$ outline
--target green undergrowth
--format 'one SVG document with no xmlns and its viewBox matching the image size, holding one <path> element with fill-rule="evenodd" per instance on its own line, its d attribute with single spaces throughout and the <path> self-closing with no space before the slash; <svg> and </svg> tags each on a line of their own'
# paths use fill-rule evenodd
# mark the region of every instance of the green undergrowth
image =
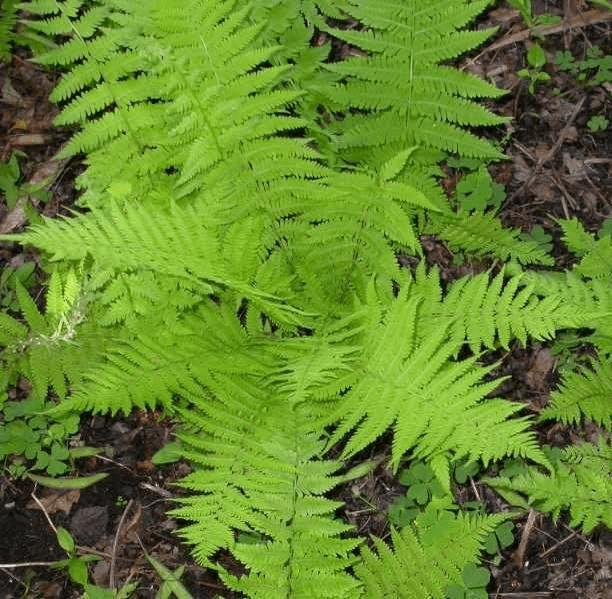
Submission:
<svg viewBox="0 0 612 599">
<path fill-rule="evenodd" d="M 0 316 L 3 375 L 0 445 L 7 465 L 21 449 L 7 444 L 16 421 L 38 432 L 43 419 L 66 444 L 74 428 L 53 429 L 87 412 L 128 413 L 134 408 L 161 409 L 178 424 L 177 442 L 167 454 L 189 460 L 193 471 L 179 483 L 186 490 L 170 513 L 182 522 L 179 534 L 202 566 L 215 570 L 227 587 L 248 597 L 484 598 L 489 573 L 479 565 L 483 549 L 495 553 L 510 542 L 512 512 L 491 514 L 481 506 L 457 506 L 454 491 L 471 476 L 482 477 L 518 508 L 535 507 L 556 516 L 569 509 L 574 525 L 611 527 L 610 446 L 605 434 L 612 426 L 612 241 L 607 228 L 594 235 L 575 220 L 556 222 L 577 262 L 567 273 L 556 270 L 547 234 L 505 228 L 496 215 L 504 195 L 485 167 L 504 156 L 500 148 L 470 132 L 471 127 L 503 128 L 507 122 L 477 102 L 501 97 L 505 91 L 447 64 L 486 41 L 494 31 L 466 28 L 489 5 L 489 1 L 270 0 L 33 1 L 22 3 L 31 30 L 59 44 L 34 60 L 65 72 L 51 99 L 63 106 L 55 124 L 75 130 L 61 157 L 84 155 L 87 168 L 78 179 L 78 211 L 71 218 L 47 219 L 3 240 L 34 246 L 50 274 L 43 300 L 36 304 L 22 284 L 16 286 L 14 309 Z M 560 386 L 540 414 L 495 393 L 501 381 L 485 354 L 537 342 L 554 344 L 570 337 L 573 343 L 593 348 L 589 361 L 564 361 Z M 408 486 L 403 517 L 394 517 L 388 540 L 360 537 L 343 516 L 342 486 L 372 470 L 359 456 L 387 433 L 392 438 L 390 468 Z M 602 441 L 558 450 L 540 446 L 534 426 L 553 419 L 579 427 L 587 418 L 602 428 Z M 433 235 L 462 260 L 479 261 L 480 273 L 448 281 L 425 261 L 422 239 Z M 441 190 L 442 162 L 464 173 L 451 199 Z M 215 556 L 229 550 L 245 572 L 228 571 Z M 51 469 L 37 454 L 23 468 Z M 32 444 L 54 447 L 42 434 Z M 22 419 L 7 417 L 23 403 Z"/>
</svg>

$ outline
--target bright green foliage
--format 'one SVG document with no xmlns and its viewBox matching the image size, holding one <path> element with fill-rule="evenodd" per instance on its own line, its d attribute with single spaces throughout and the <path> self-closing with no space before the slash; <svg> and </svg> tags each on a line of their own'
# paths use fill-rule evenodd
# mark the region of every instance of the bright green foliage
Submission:
<svg viewBox="0 0 612 599">
<path fill-rule="evenodd" d="M 579 371 L 567 373 L 562 382 L 558 391 L 553 393 L 551 399 L 551 405 L 540 413 L 541 419 L 554 419 L 562 422 L 576 424 L 580 423 L 583 418 L 587 418 L 608 430 L 612 429 L 612 362 L 608 360 L 599 364 L 595 364 L 595 371 L 583 367 Z"/>
<path fill-rule="evenodd" d="M 355 572 L 364 585 L 365 596 L 369 599 L 396 597 L 403 599 L 443 599 L 447 588 L 452 585 L 464 587 L 463 574 L 466 566 L 475 560 L 485 539 L 506 517 L 502 514 L 481 516 L 450 512 L 448 499 L 439 499 L 431 502 L 425 511 L 417 517 L 413 525 L 403 528 L 401 532 L 392 529 L 393 550 L 379 539 L 372 539 L 377 553 L 367 548 L 361 550 L 362 562 L 355 566 Z"/>
<path fill-rule="evenodd" d="M 3 367 L 3 391 L 9 383 L 14 383 L 19 373 L 26 376 L 32 384 L 33 396 L 43 401 L 50 386 L 60 399 L 67 396 L 67 380 L 73 382 L 79 379 L 82 374 L 82 369 L 92 355 L 83 353 L 83 344 L 79 347 L 74 341 L 79 326 L 85 318 L 85 306 L 75 272 L 71 268 L 64 277 L 58 272 L 53 273 L 47 295 L 47 312 L 42 314 L 34 301 L 20 282 L 16 280 L 16 295 L 25 323 L 19 321 L 4 313 L 0 313 L 0 357 Z M 86 341 L 86 334 L 81 341 Z"/>
<path fill-rule="evenodd" d="M 439 305 L 431 301 L 425 301 L 425 311 L 433 322 L 450 322 L 449 337 L 459 345 L 466 341 L 474 353 L 480 352 L 482 346 L 488 349 L 499 347 L 508 348 L 511 339 L 517 339 L 525 346 L 528 337 L 540 340 L 551 338 L 556 330 L 572 326 L 579 326 L 583 322 L 573 311 L 565 306 L 563 296 L 549 295 L 543 299 L 538 298 L 534 292 L 534 284 L 523 285 L 523 277 L 519 275 L 505 280 L 503 271 L 491 279 L 489 273 L 482 273 L 470 278 L 461 278 L 453 284 Z M 423 281 L 429 288 L 439 285 L 437 270 L 428 274 L 428 281 Z"/>
<path fill-rule="evenodd" d="M 504 123 L 505 119 L 495 116 L 466 98 L 498 97 L 504 93 L 469 74 L 439 65 L 486 41 L 493 31 L 457 31 L 489 5 L 488 1 L 446 3 L 434 1 L 426 6 L 415 0 L 408 0 L 399 4 L 380 2 L 373 4 L 351 0 L 349 12 L 368 28 L 364 30 L 333 30 L 333 35 L 369 53 L 370 57 L 358 57 L 331 64 L 327 68 L 346 77 L 346 83 L 324 91 L 328 95 L 334 109 L 352 107 L 371 114 L 352 114 L 329 128 L 329 135 L 341 135 L 335 147 L 352 160 L 372 162 L 376 153 L 378 160 L 386 156 L 391 148 L 401 149 L 415 145 L 480 158 L 498 158 L 502 157 L 490 145 L 459 128 L 466 125 L 491 125 Z"/>
<path fill-rule="evenodd" d="M 458 251 L 464 251 L 482 256 L 490 256 L 504 261 L 513 260 L 525 265 L 535 264 L 552 265 L 554 261 L 535 241 L 522 239 L 520 230 L 505 228 L 492 212 L 477 211 L 473 212 L 463 211 L 457 214 L 445 214 L 438 217 L 434 215 L 431 219 L 431 225 L 427 228 L 427 232 L 434 233 L 442 239 L 448 241 L 451 249 Z"/>
<path fill-rule="evenodd" d="M 402 528 L 410 524 L 431 500 L 435 496 L 445 496 L 445 490 L 437 479 L 435 473 L 427 463 L 415 460 L 409 467 L 402 470 L 399 475 L 398 482 L 408 488 L 405 495 L 396 498 L 388 510 L 388 518 L 390 523 L 397 528 Z"/>
<path fill-rule="evenodd" d="M 18 0 L 0 0 L 0 62 L 9 61 L 11 57 L 11 49 L 12 35 L 17 19 L 17 10 Z"/>
<path fill-rule="evenodd" d="M 515 476 L 488 480 L 506 499 L 515 505 L 529 505 L 541 511 L 548 512 L 556 519 L 562 510 L 569 511 L 572 526 L 581 526 L 588 534 L 600 523 L 612 529 L 612 445 L 602 438 L 597 445 L 588 443 L 576 446 L 571 446 L 562 451 L 557 449 L 548 451 L 553 468 L 550 474 L 544 473 L 533 467 Z"/>
<path fill-rule="evenodd" d="M 18 279 L 14 285 L 17 302 L 25 323 L 0 311 L 0 347 L 2 420 L 0 424 L 0 458 L 6 458 L 15 455 L 25 457 L 28 463 L 14 462 L 8 466 L 12 474 L 20 476 L 27 470 L 45 470 L 52 475 L 62 474 L 69 469 L 68 462 L 73 456 L 66 446 L 68 438 L 77 433 L 80 419 L 78 413 L 67 413 L 51 417 L 47 411 L 56 404 L 47 398 L 49 390 L 57 399 L 65 399 L 68 394 L 69 385 L 81 380 L 85 369 L 101 348 L 96 347 L 97 334 L 89 324 L 84 324 L 86 307 L 75 270 L 71 269 L 64 274 L 55 270 L 51 276 L 46 297 L 46 310 L 43 314 Z M 31 383 L 31 392 L 27 399 L 7 401 L 8 390 L 17 385 L 22 376 Z"/>
<path fill-rule="evenodd" d="M 606 277 L 609 283 L 612 278 L 612 237 L 605 235 L 596 240 L 590 233 L 585 231 L 581 223 L 575 219 L 563 221 L 559 221 L 564 233 L 563 240 L 571 251 L 580 257 L 580 261 L 572 270 L 582 276 L 594 279 Z"/>
<path fill-rule="evenodd" d="M 182 452 L 195 469 L 181 484 L 189 490 L 174 512 L 189 524 L 180 532 L 200 562 L 216 569 L 229 587 L 251 597 L 388 597 L 401 588 L 407 597 L 442 597 L 448 585 L 468 587 L 463 575 L 503 517 L 449 513 L 451 465 L 458 460 L 487 464 L 512 455 L 550 468 L 549 458 L 540 449 L 523 405 L 490 396 L 499 384 L 492 367 L 480 365 L 480 351 L 553 336 L 556 329 L 599 323 L 596 333 L 603 337 L 609 290 L 586 269 L 572 274 L 571 289 L 549 274 L 511 276 L 497 270 L 444 285 L 423 263 L 414 274 L 400 267 L 399 255 L 422 258 L 420 234 L 434 232 L 457 248 L 526 265 L 553 263 L 536 241 L 519 241 L 520 231 L 505 231 L 490 212 L 453 212 L 436 182 L 439 160 L 451 152 L 488 161 L 501 154 L 465 128 L 504 123 L 473 100 L 502 94 L 490 85 L 442 64 L 486 40 L 490 31 L 461 31 L 489 2 L 329 1 L 119 0 L 39 0 L 27 4 L 42 34 L 61 35 L 66 43 L 38 59 L 68 69 L 53 98 L 66 104 L 57 122 L 81 126 L 64 153 L 87 153 L 81 204 L 89 210 L 70 219 L 46 220 L 13 239 L 39 247 L 60 265 L 50 281 L 44 316 L 22 291 L 19 296 L 25 323 L 5 315 L 0 321 L 1 342 L 18 339 L 17 357 L 54 349 L 53 359 L 44 364 L 37 354 L 27 374 L 40 397 L 51 387 L 62 398 L 55 415 L 161 406 L 178 418 Z M 393 534 L 394 551 L 379 541 L 358 555 L 359 540 L 337 512 L 342 505 L 327 495 L 357 472 L 343 475 L 344 461 L 392 431 L 392 466 L 415 457 L 427 463 L 445 494 L 443 503 L 419 516 L 414 525 Z M 333 62 L 329 45 L 310 47 L 315 27 L 359 49 L 351 59 Z M 219 549 L 229 550 L 248 570 L 241 578 L 210 562 Z M 364 24 L 360 29 L 335 28 L 327 23 L 350 16 Z M 71 349 L 77 357 L 69 370 L 63 361 Z"/>
<path fill-rule="evenodd" d="M 612 81 L 612 55 L 605 55 L 600 47 L 595 46 L 586 49 L 586 55 L 583 59 L 577 60 L 569 51 L 558 52 L 555 57 L 555 62 L 560 70 L 568 72 L 574 75 L 578 80 L 586 85 L 600 85 Z"/>
<path fill-rule="evenodd" d="M 510 418 L 523 406 L 500 400 L 482 401 L 500 382 L 481 383 L 480 379 L 491 370 L 478 366 L 475 357 L 457 362 L 451 359 L 465 340 L 465 334 L 455 337 L 448 332 L 464 313 L 452 310 L 446 315 L 437 314 L 435 302 L 440 292 L 427 281 L 429 287 L 420 297 L 418 285 L 408 297 L 402 292 L 384 312 L 377 308 L 379 301 L 370 294 L 368 320 L 364 328 L 363 351 L 360 362 L 355 367 L 359 378 L 339 400 L 337 418 L 341 421 L 332 439 L 337 440 L 351 432 L 344 455 L 351 455 L 361 450 L 392 426 L 394 430 L 392 462 L 396 468 L 406 451 L 415 451 L 414 456 L 436 458 L 436 473 L 448 487 L 448 465 L 443 457 L 449 452 L 457 459 L 466 458 L 470 461 L 480 459 L 486 463 L 506 455 L 521 455 L 545 463 L 533 439 L 525 432 L 526 420 Z M 478 298 L 480 302 L 487 291 L 486 282 Z M 488 323 L 487 314 L 480 313 L 481 323 Z"/>
</svg>

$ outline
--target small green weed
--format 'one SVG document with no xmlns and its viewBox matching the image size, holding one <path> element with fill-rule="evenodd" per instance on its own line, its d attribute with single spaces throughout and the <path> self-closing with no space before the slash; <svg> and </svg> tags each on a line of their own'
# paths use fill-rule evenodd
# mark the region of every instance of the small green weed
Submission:
<svg viewBox="0 0 612 599">
<path fill-rule="evenodd" d="M 84 593 L 80 599 L 128 599 L 138 586 L 138 582 L 127 583 L 120 589 L 113 589 L 103 588 L 96 585 L 92 585 L 89 581 L 88 564 L 101 559 L 99 556 L 90 554 L 82 555 L 78 555 L 76 544 L 72 536 L 67 530 L 60 526 L 55 529 L 56 537 L 60 546 L 68 555 L 67 559 L 61 560 L 54 563 L 51 567 L 55 569 L 66 569 L 71 580 L 84 588 Z"/>
<path fill-rule="evenodd" d="M 464 586 L 454 585 L 446 589 L 447 599 L 488 599 L 487 587 L 490 579 L 490 572 L 485 568 L 473 564 L 469 564 L 463 569 L 462 578 Z"/>
<path fill-rule="evenodd" d="M 527 59 L 528 67 L 520 70 L 516 73 L 518 77 L 529 81 L 528 89 L 530 94 L 535 94 L 535 87 L 538 82 L 543 82 L 548 81 L 551 79 L 550 75 L 542 70 L 547 61 L 545 53 L 542 47 L 538 44 L 533 44 L 527 52 Z"/>
<path fill-rule="evenodd" d="M 12 477 L 20 477 L 29 471 L 45 471 L 52 476 L 64 474 L 71 469 L 70 462 L 73 457 L 67 445 L 69 439 L 79 431 L 79 417 L 75 415 L 66 416 L 58 420 L 45 415 L 44 411 L 52 406 L 48 403 L 32 396 L 20 401 L 8 401 L 4 404 L 2 422 L 0 422 L 0 459 L 5 459 L 5 466 Z M 23 458 L 12 458 L 12 456 L 23 456 Z"/>
<path fill-rule="evenodd" d="M 41 218 L 39 214 L 32 204 L 32 198 L 44 204 L 48 202 L 51 196 L 50 192 L 45 189 L 46 181 L 36 184 L 21 183 L 21 173 L 18 158 L 26 155 L 20 152 L 12 152 L 7 162 L 0 162 L 0 191 L 4 197 L 8 209 L 11 210 L 16 207 L 18 201 L 21 200 L 21 206 L 26 216 L 31 223 L 40 222 Z"/>
<path fill-rule="evenodd" d="M 508 0 L 508 3 L 514 8 L 519 11 L 523 20 L 528 27 L 532 29 L 538 26 L 549 25 L 559 22 L 560 18 L 554 15 L 545 14 L 534 16 L 532 7 L 531 0 Z M 537 37 L 541 37 L 539 34 Z"/>
<path fill-rule="evenodd" d="M 453 158 L 446 161 L 448 166 L 460 170 L 465 173 L 456 186 L 454 195 L 455 203 L 459 210 L 471 211 L 475 210 L 483 212 L 490 208 L 499 209 L 506 196 L 504 186 L 493 180 L 486 166 L 480 161 L 472 159 L 457 159 Z"/>
<path fill-rule="evenodd" d="M 552 251 L 553 247 L 552 240 L 552 236 L 547 233 L 542 226 L 538 225 L 532 229 L 529 233 L 524 233 L 520 235 L 520 239 L 526 241 L 533 241 L 537 243 L 539 248 L 548 254 Z"/>
<path fill-rule="evenodd" d="M 585 58 L 581 60 L 577 60 L 570 51 L 565 51 L 557 52 L 555 56 L 555 63 L 560 70 L 568 73 L 575 77 L 578 82 L 590 87 L 612 82 L 612 55 L 605 55 L 599 47 L 595 46 L 586 50 Z"/>
<path fill-rule="evenodd" d="M 587 127 L 593 132 L 599 132 L 604 131 L 608 128 L 609 120 L 605 117 L 601 115 L 597 115 L 590 118 L 587 122 Z"/>
<path fill-rule="evenodd" d="M 415 462 L 401 472 L 398 480 L 401 485 L 408 487 L 406 494 L 396 499 L 389 508 L 388 513 L 389 522 L 398 528 L 402 528 L 414 520 L 434 496 L 441 497 L 445 494 L 441 484 L 437 479 L 431 467 L 423 462 Z"/>
</svg>

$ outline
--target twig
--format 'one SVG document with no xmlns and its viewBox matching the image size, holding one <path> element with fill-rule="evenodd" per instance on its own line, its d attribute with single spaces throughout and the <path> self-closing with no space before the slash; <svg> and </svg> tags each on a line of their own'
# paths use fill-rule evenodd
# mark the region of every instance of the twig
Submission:
<svg viewBox="0 0 612 599">
<path fill-rule="evenodd" d="M 595 9 L 579 14 L 565 19 L 561 22 L 553 25 L 539 26 L 532 29 L 525 29 L 517 33 L 511 34 L 485 48 L 474 60 L 475 62 L 483 55 L 489 52 L 495 51 L 514 44 L 529 39 L 535 33 L 542 35 L 551 35 L 564 32 L 569 29 L 584 27 L 612 20 L 612 12 Z"/>
<path fill-rule="evenodd" d="M 550 598 L 554 599 L 558 597 L 555 593 L 557 591 L 550 592 L 544 591 L 546 592 L 505 592 L 493 594 L 489 594 L 490 599 L 546 599 Z"/>
<path fill-rule="evenodd" d="M 56 564 L 58 562 L 44 562 L 30 562 L 20 563 L 0 564 L 0 568 L 4 568 L 8 569 L 17 568 L 31 567 L 40 566 L 48 567 Z"/>
<path fill-rule="evenodd" d="M 127 515 L 133 504 L 133 500 L 130 499 L 122 515 L 119 523 L 117 529 L 113 543 L 111 561 L 109 577 L 109 588 L 116 588 L 115 583 L 115 569 L 116 557 L 120 534 Z"/>
<path fill-rule="evenodd" d="M 544 558 L 552 553 L 560 546 L 576 536 L 576 531 L 572 531 L 570 535 L 566 536 L 565 538 L 560 541 L 556 543 L 544 552 L 540 553 L 539 557 Z"/>
<path fill-rule="evenodd" d="M 532 508 L 529 513 L 524 527 L 519 545 L 513 556 L 513 560 L 518 568 L 522 567 L 525 554 L 530 536 L 533 529 L 537 514 Z"/>
<path fill-rule="evenodd" d="M 145 482 L 141 482 L 138 486 L 142 488 L 158 495 L 165 499 L 171 499 L 175 496 L 171 492 L 163 488 Z"/>
</svg>

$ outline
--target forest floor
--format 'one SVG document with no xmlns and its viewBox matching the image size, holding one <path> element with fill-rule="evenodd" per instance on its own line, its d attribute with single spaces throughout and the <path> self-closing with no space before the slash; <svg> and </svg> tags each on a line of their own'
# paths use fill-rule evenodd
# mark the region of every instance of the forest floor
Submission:
<svg viewBox="0 0 612 599">
<path fill-rule="evenodd" d="M 573 2 L 533 1 L 535 15 L 556 15 L 564 20 L 552 26 L 537 26 L 542 39 L 536 40 L 517 12 L 502 4 L 487 13 L 477 25 L 500 27 L 488 45 L 459 62 L 462 68 L 485 77 L 510 93 L 488 107 L 511 118 L 504 147 L 509 159 L 492 167 L 493 178 L 507 190 L 499 213 L 506 224 L 528 232 L 539 226 L 549 236 L 558 265 L 571 265 L 574 259 L 560 243 L 554 218 L 577 218 L 593 233 L 612 217 L 612 123 L 612 67 L 612 14 Z M 155 413 L 134 412 L 128 417 L 84 416 L 79 436 L 86 445 L 101 447 L 100 455 L 77 462 L 79 474 L 86 475 L 103 471 L 110 476 L 85 490 L 48 491 L 25 479 L 13 479 L 0 468 L 0 564 L 19 564 L 17 568 L 0 567 L 0 599 L 79 597 L 78 589 L 70 584 L 66 571 L 28 564 L 65 559 L 47 518 L 69 530 L 81 550 L 102 558 L 91 568 L 93 581 L 107 587 L 110 581 L 140 580 L 140 587 L 133 597 L 153 599 L 161 582 L 144 554 L 153 556 L 171 570 L 187 563 L 182 581 L 195 598 L 233 597 L 214 575 L 196 566 L 174 533 L 178 523 L 165 512 L 181 491 L 171 485 L 190 470 L 183 462 L 159 469 L 150 458 L 172 435 L 172 424 Z M 600 529 L 587 537 L 569 526 L 563 515 L 556 523 L 534 512 L 515 521 L 514 542 L 489 564 L 492 574 L 488 597 L 503 599 L 612 599 L 612 532 Z M 20 152 L 21 182 L 36 182 L 51 174 L 57 175 L 47 202 L 33 201 L 44 215 L 67 214 L 75 199 L 74 179 L 84 168 L 78 160 L 55 162 L 51 160 L 71 133 L 51 126 L 57 109 L 47 98 L 58 77 L 27 61 L 25 52 L 18 50 L 10 64 L 0 66 L 0 161 L 6 162 L 14 151 Z M 355 482 L 339 496 L 347 505 L 346 515 L 361 535 L 373 534 L 384 537 L 388 534 L 387 507 L 404 491 L 384 465 L 389 448 L 379 443 L 371 456 L 383 464 L 363 480 Z M 556 382 L 557 357 L 545 343 L 515 349 L 502 356 L 501 374 L 511 375 L 502 388 L 503 396 L 526 403 L 533 412 L 545 405 Z M 456 265 L 448 248 L 433 239 L 423 239 L 429 263 L 437 264 L 446 280 L 483 265 Z M 543 442 L 561 445 L 579 438 L 595 438 L 600 431 L 595 426 L 579 429 L 552 424 L 537 428 Z M 499 497 L 477 481 L 462 490 L 461 501 L 481 499 L 493 510 L 507 509 Z M 38 258 L 25 250 L 5 245 L 0 248 L 0 264 L 15 267 Z M 0 233 L 15 231 L 25 224 L 23 214 L 0 207 Z M 529 66 L 526 53 L 535 40 L 544 49 L 545 61 L 541 66 Z M 569 68 L 558 55 L 569 51 L 578 61 L 590 55 L 592 62 Z M 459 177 L 449 167 L 444 189 L 452 191 Z M 222 563 L 238 573 L 239 565 L 222 556 Z M 527 80 L 516 75 L 525 67 L 530 70 Z"/>
</svg>

